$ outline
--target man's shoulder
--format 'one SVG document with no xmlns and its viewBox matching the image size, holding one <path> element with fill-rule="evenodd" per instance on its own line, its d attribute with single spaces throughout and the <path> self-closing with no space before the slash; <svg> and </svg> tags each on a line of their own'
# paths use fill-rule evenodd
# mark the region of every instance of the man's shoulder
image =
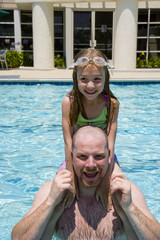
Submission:
<svg viewBox="0 0 160 240">
<path fill-rule="evenodd" d="M 45 192 L 43 191 L 47 192 L 46 191 L 49 193 L 51 186 L 53 182 L 53 180 L 50 180 L 46 182 L 42 185 L 37 193 L 37 194 L 41 192 Z"/>
<path fill-rule="evenodd" d="M 53 182 L 53 180 L 50 180 L 46 182 L 42 185 L 41 189 L 42 188 L 47 188 L 51 187 L 51 185 Z"/>
<path fill-rule="evenodd" d="M 51 181 L 49 181 L 43 184 L 38 191 L 35 196 L 33 202 L 32 206 L 26 215 L 27 216 L 29 215 L 43 203 L 46 199 L 47 198 L 50 191 L 51 185 L 53 181 L 52 179 Z"/>
<path fill-rule="evenodd" d="M 48 195 L 50 191 L 50 190 L 53 180 L 52 180 L 45 182 L 40 188 L 37 193 L 34 199 L 34 203 L 37 199 L 40 201 L 41 201 L 45 200 Z"/>
</svg>

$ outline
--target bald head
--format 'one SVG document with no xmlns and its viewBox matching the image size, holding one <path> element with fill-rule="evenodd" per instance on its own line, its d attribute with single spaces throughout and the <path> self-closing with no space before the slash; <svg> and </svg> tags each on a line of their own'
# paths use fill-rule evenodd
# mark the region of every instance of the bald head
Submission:
<svg viewBox="0 0 160 240">
<path fill-rule="evenodd" d="M 81 185 L 82 190 L 84 186 L 88 188 L 96 188 L 99 184 L 101 180 L 105 175 L 107 171 L 110 161 L 106 135 L 101 129 L 96 127 L 87 126 L 79 129 L 76 133 L 73 138 L 72 152 L 73 158 L 73 166 L 78 179 L 79 184 Z"/>
<path fill-rule="evenodd" d="M 84 140 L 90 142 L 92 140 L 99 138 L 103 140 L 104 140 L 105 144 L 106 144 L 106 148 L 108 148 L 107 136 L 100 128 L 96 127 L 88 126 L 84 126 L 86 127 L 83 127 L 79 129 L 78 130 L 74 135 L 73 137 L 72 146 L 72 151 L 73 151 L 76 145 L 77 139 L 80 140 Z"/>
</svg>

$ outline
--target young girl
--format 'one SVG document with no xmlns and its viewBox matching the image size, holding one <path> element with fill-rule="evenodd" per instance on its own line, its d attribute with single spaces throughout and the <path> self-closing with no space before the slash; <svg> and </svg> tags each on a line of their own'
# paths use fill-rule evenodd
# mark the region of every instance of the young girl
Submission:
<svg viewBox="0 0 160 240">
<path fill-rule="evenodd" d="M 73 180 L 73 194 L 67 193 L 68 201 L 67 205 L 70 206 L 75 195 L 74 173 L 72 163 L 72 138 L 74 133 L 77 129 L 86 125 L 90 125 L 94 126 L 99 127 L 105 131 L 108 137 L 108 140 L 110 155 L 113 164 L 114 154 L 114 147 L 116 135 L 117 127 L 117 120 L 119 107 L 119 103 L 118 101 L 111 91 L 109 87 L 109 73 L 108 68 L 109 64 L 106 56 L 101 52 L 97 50 L 93 49 L 84 49 L 78 53 L 75 57 L 75 63 L 70 66 L 74 66 L 73 75 L 73 88 L 70 93 L 65 96 L 62 102 L 62 121 L 63 133 L 65 144 L 65 149 L 66 165 L 67 169 L 72 172 Z M 107 202 L 105 192 L 105 179 L 103 180 L 96 194 L 96 199 L 100 198 L 105 208 L 107 208 Z M 121 171 L 117 163 L 115 163 L 114 171 Z"/>
</svg>

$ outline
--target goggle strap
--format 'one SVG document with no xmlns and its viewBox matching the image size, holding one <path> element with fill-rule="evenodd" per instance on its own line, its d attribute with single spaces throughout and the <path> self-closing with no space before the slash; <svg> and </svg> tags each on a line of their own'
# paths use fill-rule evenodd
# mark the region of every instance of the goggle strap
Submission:
<svg viewBox="0 0 160 240">
<path fill-rule="evenodd" d="M 70 65 L 65 69 L 66 71 L 71 68 L 77 65 L 76 63 L 73 63 Z"/>
<path fill-rule="evenodd" d="M 71 68 L 78 65 L 77 64 L 76 62 L 74 63 L 73 63 L 70 65 L 65 69 L 66 71 Z M 106 62 L 104 66 L 106 66 L 110 67 L 111 71 L 112 76 L 113 74 L 113 70 L 111 65 L 109 64 L 111 63 Z"/>
<path fill-rule="evenodd" d="M 111 73 L 113 76 L 113 69 L 110 63 L 106 62 L 105 65 L 106 66 L 110 67 Z"/>
</svg>

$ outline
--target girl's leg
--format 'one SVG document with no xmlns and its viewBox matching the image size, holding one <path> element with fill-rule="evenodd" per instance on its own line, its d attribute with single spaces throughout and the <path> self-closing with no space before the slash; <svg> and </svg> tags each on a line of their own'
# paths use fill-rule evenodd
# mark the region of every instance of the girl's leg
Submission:
<svg viewBox="0 0 160 240">
<path fill-rule="evenodd" d="M 122 173 L 122 171 L 120 167 L 120 165 L 117 158 L 116 154 L 114 154 L 114 164 L 115 162 L 113 169 L 112 174 L 117 173 Z"/>
<path fill-rule="evenodd" d="M 66 161 L 64 160 L 60 166 L 58 170 L 59 171 L 66 168 Z"/>
<path fill-rule="evenodd" d="M 119 168 L 120 166 L 120 165 L 117 158 L 116 154 L 114 154 L 114 162 L 118 164 Z"/>
</svg>

